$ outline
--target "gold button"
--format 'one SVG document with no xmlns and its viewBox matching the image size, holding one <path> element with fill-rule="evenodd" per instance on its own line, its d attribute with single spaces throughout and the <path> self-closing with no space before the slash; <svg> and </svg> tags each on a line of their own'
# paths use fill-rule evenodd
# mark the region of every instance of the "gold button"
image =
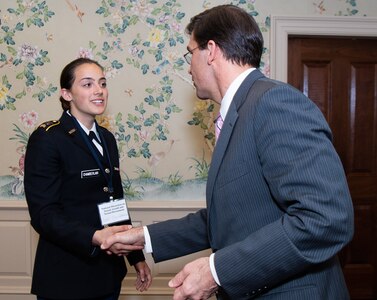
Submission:
<svg viewBox="0 0 377 300">
<path fill-rule="evenodd" d="M 109 188 L 108 190 L 108 187 L 104 187 L 103 190 L 104 192 L 108 192 Z"/>
<path fill-rule="evenodd" d="M 106 168 L 105 171 L 105 173 L 109 174 L 110 173 L 110 169 L 108 168 Z"/>
</svg>

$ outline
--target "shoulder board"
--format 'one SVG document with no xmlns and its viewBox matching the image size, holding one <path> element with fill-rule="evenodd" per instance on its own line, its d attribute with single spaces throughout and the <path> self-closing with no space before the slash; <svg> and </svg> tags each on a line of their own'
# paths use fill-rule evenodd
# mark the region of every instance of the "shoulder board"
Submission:
<svg viewBox="0 0 377 300">
<path fill-rule="evenodd" d="M 52 121 L 47 121 L 43 123 L 40 126 L 39 124 L 39 128 L 42 128 L 47 132 L 50 128 L 60 124 L 60 121 L 58 120 L 50 120 Z"/>
</svg>

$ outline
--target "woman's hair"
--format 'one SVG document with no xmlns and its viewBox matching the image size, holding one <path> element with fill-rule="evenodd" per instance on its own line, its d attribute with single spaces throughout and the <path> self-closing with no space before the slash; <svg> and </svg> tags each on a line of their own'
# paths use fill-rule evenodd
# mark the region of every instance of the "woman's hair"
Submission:
<svg viewBox="0 0 377 300">
<path fill-rule="evenodd" d="M 88 58 L 79 58 L 75 60 L 74 60 L 65 66 L 63 70 L 62 71 L 60 78 L 60 85 L 61 89 L 65 89 L 70 90 L 75 80 L 75 72 L 78 67 L 84 64 L 94 64 L 101 68 L 102 72 L 104 69 L 98 62 Z M 66 101 L 61 95 L 60 98 L 61 105 L 64 111 L 70 109 L 70 101 Z"/>
<path fill-rule="evenodd" d="M 200 49 L 205 49 L 208 41 L 213 40 L 219 46 L 227 60 L 229 60 L 239 65 L 249 65 L 258 68 L 260 65 L 261 58 L 263 51 L 263 37 L 258 25 L 252 16 L 242 9 L 233 5 L 219 5 L 203 12 L 191 18 L 190 22 L 185 29 L 186 33 L 192 36 L 197 43 Z"/>
</svg>

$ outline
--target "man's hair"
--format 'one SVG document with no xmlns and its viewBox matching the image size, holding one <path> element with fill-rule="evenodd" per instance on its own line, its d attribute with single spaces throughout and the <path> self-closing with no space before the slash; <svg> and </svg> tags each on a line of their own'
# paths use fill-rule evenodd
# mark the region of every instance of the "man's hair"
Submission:
<svg viewBox="0 0 377 300">
<path fill-rule="evenodd" d="M 185 29 L 186 33 L 192 36 L 199 46 L 200 49 L 205 49 L 209 40 L 213 40 L 223 52 L 226 59 L 231 61 L 239 65 L 250 65 L 257 68 L 260 66 L 261 57 L 263 52 L 263 37 L 258 25 L 252 16 L 242 9 L 233 5 L 220 5 L 207 10 L 191 18 L 190 22 Z"/>
</svg>

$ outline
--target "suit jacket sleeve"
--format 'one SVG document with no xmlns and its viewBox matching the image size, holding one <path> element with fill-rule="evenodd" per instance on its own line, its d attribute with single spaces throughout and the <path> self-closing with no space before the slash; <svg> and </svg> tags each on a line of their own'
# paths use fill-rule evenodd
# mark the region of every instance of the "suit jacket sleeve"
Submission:
<svg viewBox="0 0 377 300">
<path fill-rule="evenodd" d="M 186 255 L 192 253 L 210 248 L 207 233 L 207 209 L 202 209 L 197 212 L 189 214 L 181 219 L 174 219 L 152 224 L 147 226 L 150 234 L 153 251 L 153 257 L 156 262 L 158 262 Z"/>
</svg>

